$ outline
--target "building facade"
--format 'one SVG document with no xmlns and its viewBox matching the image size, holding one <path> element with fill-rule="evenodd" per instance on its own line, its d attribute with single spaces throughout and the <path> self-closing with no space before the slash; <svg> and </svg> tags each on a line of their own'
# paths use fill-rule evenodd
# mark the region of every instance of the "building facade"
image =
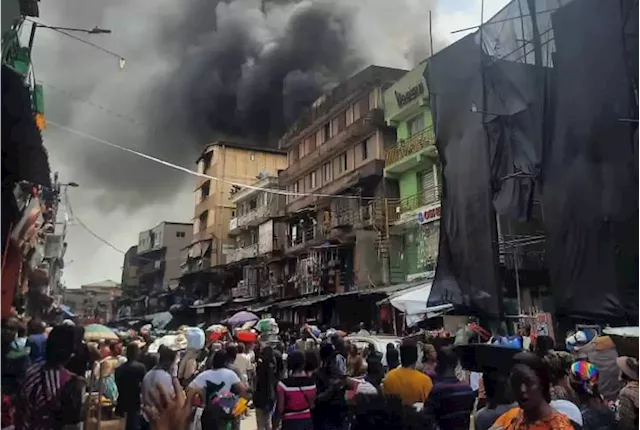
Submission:
<svg viewBox="0 0 640 430">
<path fill-rule="evenodd" d="M 236 218 L 236 208 L 231 191 L 235 189 L 234 184 L 251 185 L 260 174 L 271 176 L 277 176 L 279 170 L 286 168 L 287 159 L 283 152 L 278 150 L 219 141 L 208 145 L 198 160 L 198 172 L 220 179 L 199 178 L 196 187 L 192 247 L 201 249 L 198 258 L 189 258 L 193 260 L 206 258 L 212 267 L 226 264 L 229 254 L 233 252 L 235 240 L 228 237 L 231 218 Z"/>
<path fill-rule="evenodd" d="M 190 244 L 192 239 L 193 223 L 170 222 L 164 221 L 153 228 L 139 233 L 136 258 L 136 271 L 138 279 L 139 295 L 146 295 L 166 291 L 176 286 L 181 273 L 182 250 Z M 125 261 L 125 266 L 129 265 Z"/>
<path fill-rule="evenodd" d="M 121 285 L 115 281 L 109 280 L 83 285 L 77 289 L 65 289 L 63 296 L 64 304 L 69 307 L 71 312 L 81 320 L 94 320 L 100 322 L 107 322 L 111 320 L 115 317 L 116 300 L 121 296 Z"/>
<path fill-rule="evenodd" d="M 375 227 L 372 201 L 397 192 L 383 180 L 385 147 L 395 144 L 395 132 L 385 124 L 382 97 L 383 91 L 407 71 L 371 66 L 357 74 L 317 100 L 280 141 L 280 148 L 287 151 L 288 166 L 279 176 L 281 187 L 288 192 L 286 203 L 286 233 L 284 275 L 285 289 L 300 295 L 347 292 L 382 284 L 388 281 L 379 259 L 378 245 L 379 233 Z"/>
<path fill-rule="evenodd" d="M 432 275 L 435 268 L 438 252 L 441 187 L 440 173 L 431 114 L 429 107 L 429 97 L 424 76 L 426 61 L 420 64 L 396 82 L 384 92 L 385 122 L 396 129 L 396 143 L 385 150 L 385 160 L 384 177 L 397 182 L 399 191 L 399 200 L 393 203 L 389 220 L 391 224 L 388 233 L 391 282 L 398 283 L 409 281 L 413 278 Z"/>
<path fill-rule="evenodd" d="M 230 220 L 229 231 L 229 236 L 235 240 L 235 246 L 227 256 L 227 264 L 241 268 L 241 278 L 232 291 L 232 299 L 237 300 L 263 298 L 267 297 L 276 298 L 282 297 L 284 293 L 282 286 L 282 253 L 284 249 L 286 233 L 286 225 L 283 221 L 286 200 L 286 196 L 281 193 L 277 176 L 263 176 L 253 184 L 253 189 L 246 188 L 233 193 L 232 201 L 236 206 L 236 216 Z"/>
</svg>

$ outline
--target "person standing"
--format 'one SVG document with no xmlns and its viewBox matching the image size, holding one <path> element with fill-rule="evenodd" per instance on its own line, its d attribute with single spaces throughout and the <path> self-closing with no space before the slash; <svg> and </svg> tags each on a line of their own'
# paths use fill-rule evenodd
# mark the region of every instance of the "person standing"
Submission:
<svg viewBox="0 0 640 430">
<path fill-rule="evenodd" d="M 433 416 L 439 428 L 442 430 L 469 428 L 471 414 L 474 406 L 476 395 L 469 383 L 459 380 L 455 371 L 458 364 L 458 360 L 457 356 L 451 347 L 445 347 L 438 354 L 438 363 L 436 369 L 436 375 L 433 380 L 433 389 L 431 392 L 427 409 Z"/>
<path fill-rule="evenodd" d="M 166 393 L 173 397 L 175 394 L 171 373 L 171 368 L 175 360 L 176 352 L 162 344 L 158 350 L 158 360 L 157 365 L 147 372 L 142 380 L 141 393 L 141 398 L 142 404 L 153 404 L 152 394 L 157 390 L 157 385 L 162 386 Z M 145 413 L 143 415 L 144 421 L 142 424 L 145 429 L 149 420 Z"/>
<path fill-rule="evenodd" d="M 623 356 L 617 358 L 616 362 L 620 370 L 620 379 L 624 385 L 619 394 L 618 401 L 618 405 L 616 417 L 619 424 L 620 430 L 634 429 L 638 429 L 639 425 L 639 387 L 638 383 L 639 375 L 639 370 L 638 361 L 634 358 Z"/>
<path fill-rule="evenodd" d="M 300 351 L 294 351 L 288 358 L 289 377 L 284 379 L 278 383 L 277 390 L 277 402 L 278 416 L 282 421 L 282 430 L 314 430 L 311 414 L 316 393 L 316 387 L 312 379 L 307 376 L 304 370 L 304 354 Z"/>
<path fill-rule="evenodd" d="M 400 364 L 400 360 L 398 351 L 393 343 L 388 343 L 386 346 L 386 357 L 387 367 L 389 371 L 397 368 Z"/>
<path fill-rule="evenodd" d="M 582 418 L 582 430 L 616 429 L 616 422 L 614 413 L 605 403 L 599 392 L 598 385 L 599 372 L 595 366 L 587 361 L 581 360 L 573 363 L 570 367 L 570 383 L 578 401 L 577 406 L 579 407 Z"/>
<path fill-rule="evenodd" d="M 360 377 L 365 373 L 365 368 L 363 359 L 358 350 L 357 345 L 353 344 L 349 344 L 349 351 L 347 359 L 347 375 L 351 377 Z"/>
<path fill-rule="evenodd" d="M 28 324 L 28 335 L 26 345 L 30 350 L 30 358 L 32 363 L 37 363 L 44 360 L 46 347 L 47 337 L 45 330 L 46 326 L 45 323 L 37 319 L 32 319 Z"/>
<path fill-rule="evenodd" d="M 67 326 L 58 326 L 51 331 L 46 343 L 44 358 L 27 369 L 16 416 L 16 430 L 50 430 L 67 424 L 71 425 L 77 423 L 80 419 L 82 408 L 82 386 L 78 377 L 70 372 L 64 367 L 74 351 L 74 328 Z"/>
<path fill-rule="evenodd" d="M 116 414 L 126 417 L 126 430 L 139 430 L 142 424 L 141 399 L 142 383 L 146 373 L 146 369 L 140 360 L 140 351 L 137 344 L 131 343 L 126 347 L 127 361 L 116 369 L 115 374 L 115 380 L 118 388 L 119 396 L 119 400 L 116 409 Z"/>
<path fill-rule="evenodd" d="M 400 361 L 402 366 L 394 369 L 389 372 L 383 381 L 382 390 L 385 394 L 390 394 L 399 397 L 405 405 L 411 406 L 418 403 L 425 403 L 428 399 L 433 387 L 433 382 L 429 376 L 415 369 L 418 358 L 418 350 L 416 345 L 401 344 L 400 349 Z"/>
<path fill-rule="evenodd" d="M 272 430 L 272 421 L 276 400 L 276 387 L 278 383 L 278 379 L 276 376 L 276 365 L 273 350 L 270 346 L 265 346 L 261 351 L 256 370 L 255 392 L 253 398 L 253 403 L 255 407 L 257 430 Z"/>
<path fill-rule="evenodd" d="M 333 345 L 329 343 L 324 343 L 320 349 L 320 354 L 321 366 L 316 373 L 316 390 L 315 407 L 312 416 L 315 430 L 339 430 L 348 428 L 347 418 L 348 414 L 348 409 L 346 399 L 346 376 L 337 367 L 335 357 L 335 351 Z"/>
<path fill-rule="evenodd" d="M 475 430 L 488 430 L 496 420 L 500 416 L 510 410 L 518 406 L 512 396 L 507 375 L 503 375 L 497 372 L 483 373 L 483 378 L 487 402 L 487 405 L 478 410 L 475 415 Z"/>
</svg>

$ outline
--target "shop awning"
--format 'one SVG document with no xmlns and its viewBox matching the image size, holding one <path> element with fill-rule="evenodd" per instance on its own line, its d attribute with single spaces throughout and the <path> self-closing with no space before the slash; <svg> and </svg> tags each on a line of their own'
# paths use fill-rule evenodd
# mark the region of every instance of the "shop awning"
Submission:
<svg viewBox="0 0 640 430">
<path fill-rule="evenodd" d="M 445 304 L 431 307 L 427 307 L 427 302 L 431 293 L 432 285 L 432 281 L 428 281 L 423 284 L 407 290 L 398 292 L 390 296 L 388 300 L 393 307 L 404 313 L 407 326 L 412 326 L 423 320 L 438 316 L 453 309 L 453 304 Z"/>
</svg>

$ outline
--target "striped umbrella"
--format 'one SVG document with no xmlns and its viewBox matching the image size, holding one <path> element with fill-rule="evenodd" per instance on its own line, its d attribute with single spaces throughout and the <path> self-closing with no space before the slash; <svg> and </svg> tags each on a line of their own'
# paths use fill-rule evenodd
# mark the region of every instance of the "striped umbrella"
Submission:
<svg viewBox="0 0 640 430">
<path fill-rule="evenodd" d="M 90 324 L 84 327 L 85 331 L 84 335 L 84 339 L 87 341 L 112 340 L 119 340 L 118 336 L 109 328 L 103 325 L 99 324 Z"/>
</svg>

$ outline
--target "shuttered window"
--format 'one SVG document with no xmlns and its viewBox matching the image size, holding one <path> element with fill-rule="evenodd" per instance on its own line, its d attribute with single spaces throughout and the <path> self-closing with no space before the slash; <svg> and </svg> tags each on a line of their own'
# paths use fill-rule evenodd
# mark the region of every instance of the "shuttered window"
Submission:
<svg viewBox="0 0 640 430">
<path fill-rule="evenodd" d="M 426 170 L 419 173 L 420 189 L 421 193 L 420 195 L 421 205 L 425 205 L 432 204 L 437 202 L 437 196 L 435 178 L 433 169 L 433 165 L 430 168 Z"/>
</svg>

